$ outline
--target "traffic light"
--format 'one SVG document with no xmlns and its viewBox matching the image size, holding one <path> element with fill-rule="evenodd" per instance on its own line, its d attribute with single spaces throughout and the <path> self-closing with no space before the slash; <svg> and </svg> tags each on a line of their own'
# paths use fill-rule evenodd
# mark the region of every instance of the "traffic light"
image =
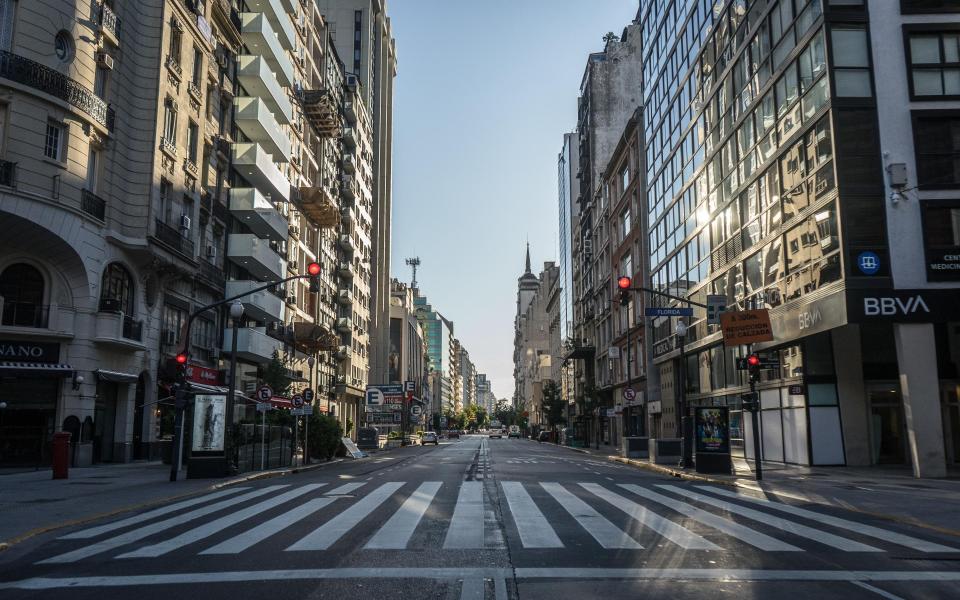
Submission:
<svg viewBox="0 0 960 600">
<path fill-rule="evenodd" d="M 309 291 L 312 293 L 320 293 L 320 282 L 319 277 L 321 270 L 321 264 L 314 262 L 312 262 L 307 265 L 307 271 L 309 275 Z"/>
<path fill-rule="evenodd" d="M 631 278 L 627 276 L 620 276 L 617 283 L 620 291 L 620 296 L 619 301 L 622 306 L 627 306 L 630 301 L 630 290 L 632 283 Z"/>
<path fill-rule="evenodd" d="M 754 383 L 759 382 L 761 370 L 761 358 L 756 354 L 752 354 L 747 357 L 747 363 L 750 383 Z"/>
<path fill-rule="evenodd" d="M 185 384 L 187 379 L 186 374 L 186 365 L 188 358 L 187 353 L 178 353 L 175 358 L 176 365 L 175 370 L 175 382 L 182 385 Z"/>
</svg>

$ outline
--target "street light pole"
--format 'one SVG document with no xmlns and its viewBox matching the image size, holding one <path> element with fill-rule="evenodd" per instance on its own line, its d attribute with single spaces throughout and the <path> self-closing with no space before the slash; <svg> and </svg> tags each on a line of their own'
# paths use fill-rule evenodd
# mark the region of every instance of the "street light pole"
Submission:
<svg viewBox="0 0 960 600">
<path fill-rule="evenodd" d="M 316 362 L 316 358 L 312 355 L 308 357 L 307 361 L 309 373 L 309 388 L 313 393 L 311 400 L 308 404 L 313 408 L 313 400 L 316 396 L 316 391 L 314 388 L 314 366 Z M 304 463 L 305 465 L 310 463 L 309 449 L 309 421 L 312 416 L 312 410 L 310 415 L 306 415 L 305 424 L 304 449 Z"/>
<path fill-rule="evenodd" d="M 225 475 L 229 476 L 234 473 L 233 439 L 234 419 L 234 399 L 236 387 L 237 349 L 239 327 L 240 321 L 244 313 L 244 305 L 238 301 L 234 301 L 231 305 L 229 311 L 232 322 L 231 352 L 228 387 L 228 395 L 226 400 L 225 413 L 224 451 L 225 457 Z"/>
<path fill-rule="evenodd" d="M 685 391 L 686 384 L 685 361 L 685 338 L 688 328 L 685 322 L 678 320 L 675 330 L 679 343 L 679 401 L 681 413 L 682 453 L 680 467 L 689 468 L 693 466 L 693 421 L 689 413 L 689 409 Z"/>
</svg>

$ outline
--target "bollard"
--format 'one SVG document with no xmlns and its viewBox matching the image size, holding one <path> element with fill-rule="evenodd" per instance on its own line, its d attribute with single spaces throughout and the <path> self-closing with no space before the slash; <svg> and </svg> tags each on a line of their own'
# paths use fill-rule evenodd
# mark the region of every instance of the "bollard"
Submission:
<svg viewBox="0 0 960 600">
<path fill-rule="evenodd" d="M 53 434 L 53 453 L 52 457 L 53 469 L 53 479 L 68 479 L 68 474 L 71 432 L 58 432 Z"/>
</svg>

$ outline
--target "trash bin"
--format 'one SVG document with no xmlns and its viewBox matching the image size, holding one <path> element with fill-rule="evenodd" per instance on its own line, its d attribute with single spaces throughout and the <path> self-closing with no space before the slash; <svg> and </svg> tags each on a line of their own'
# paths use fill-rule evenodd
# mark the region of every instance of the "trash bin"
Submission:
<svg viewBox="0 0 960 600">
<path fill-rule="evenodd" d="M 70 445 L 71 433 L 67 432 L 58 432 L 53 434 L 53 452 L 52 461 L 53 479 L 67 479 L 70 456 Z"/>
</svg>

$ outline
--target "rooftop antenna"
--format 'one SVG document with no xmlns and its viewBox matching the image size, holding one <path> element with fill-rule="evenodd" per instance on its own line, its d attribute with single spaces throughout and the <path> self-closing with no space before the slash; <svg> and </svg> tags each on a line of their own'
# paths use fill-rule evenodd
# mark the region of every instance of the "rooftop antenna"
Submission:
<svg viewBox="0 0 960 600">
<path fill-rule="evenodd" d="M 407 258 L 405 263 L 412 268 L 412 277 L 411 288 L 417 288 L 417 282 L 416 278 L 417 272 L 417 268 L 421 265 L 421 261 L 419 257 Z"/>
</svg>

